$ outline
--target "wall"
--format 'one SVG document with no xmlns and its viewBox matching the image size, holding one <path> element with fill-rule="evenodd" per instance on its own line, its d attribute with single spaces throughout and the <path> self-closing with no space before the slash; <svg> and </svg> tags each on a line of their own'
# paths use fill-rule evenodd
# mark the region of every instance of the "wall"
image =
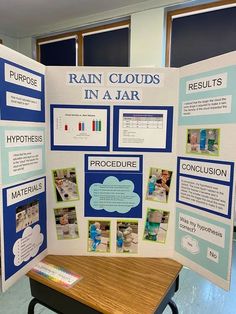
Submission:
<svg viewBox="0 0 236 314">
<path fill-rule="evenodd" d="M 0 37 L 2 40 L 4 45 L 15 50 L 17 50 L 17 43 L 19 41 L 15 38 L 3 35 L 3 33 L 2 35 L 0 31 Z"/>
<path fill-rule="evenodd" d="M 20 39 L 3 35 L 0 32 L 0 39 L 2 39 L 4 45 L 17 51 L 31 58 L 33 57 L 34 48 L 33 43 L 34 45 L 34 39 L 31 37 L 24 38 Z"/>
<path fill-rule="evenodd" d="M 24 38 L 18 39 L 17 46 L 17 51 L 18 51 L 27 56 L 31 58 L 34 58 L 34 48 L 35 40 L 31 37 L 26 37 Z"/>
<path fill-rule="evenodd" d="M 164 58 L 163 54 L 164 48 L 164 8 L 158 8 L 156 9 L 148 10 L 131 15 L 131 36 L 130 59 L 130 65 L 134 67 L 137 66 L 154 66 L 158 67 L 164 65 Z"/>
</svg>

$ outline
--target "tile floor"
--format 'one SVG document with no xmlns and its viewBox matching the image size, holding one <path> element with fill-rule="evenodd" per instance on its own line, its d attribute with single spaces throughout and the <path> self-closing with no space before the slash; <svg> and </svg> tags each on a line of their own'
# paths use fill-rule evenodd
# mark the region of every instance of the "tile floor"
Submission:
<svg viewBox="0 0 236 314">
<path fill-rule="evenodd" d="M 230 292 L 227 292 L 222 289 L 217 287 L 213 284 L 199 275 L 186 268 L 181 271 L 180 278 L 180 286 L 179 290 L 175 295 L 173 299 L 176 303 L 179 310 L 179 314 L 236 314 L 236 240 L 233 246 L 234 251 L 232 263 L 232 270 L 231 287 Z M 163 313 L 164 314 L 172 314 L 171 310 L 167 307 Z"/>
<path fill-rule="evenodd" d="M 226 292 L 207 281 L 197 274 L 185 268 L 181 271 L 180 278 L 180 288 L 174 298 L 179 310 L 179 314 L 236 314 L 236 242 L 234 242 L 234 253 L 232 267 L 233 265 L 231 288 L 230 292 Z M 4 294 L 0 294 L 0 314 L 27 314 L 27 310 L 28 304 L 31 298 L 28 280 L 28 278 L 24 277 Z M 39 305 L 36 305 L 35 310 L 35 314 L 52 314 L 55 313 Z M 167 307 L 163 314 L 170 314 L 171 310 Z M 145 314 L 144 312 L 139 314 Z"/>
</svg>

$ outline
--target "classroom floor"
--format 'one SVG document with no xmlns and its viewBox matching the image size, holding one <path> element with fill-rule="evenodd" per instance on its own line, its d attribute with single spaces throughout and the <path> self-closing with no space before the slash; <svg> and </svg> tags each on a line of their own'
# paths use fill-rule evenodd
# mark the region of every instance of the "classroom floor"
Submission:
<svg viewBox="0 0 236 314">
<path fill-rule="evenodd" d="M 231 288 L 230 292 L 226 292 L 212 284 L 208 281 L 204 279 L 199 275 L 185 268 L 181 271 L 180 278 L 180 288 L 174 298 L 179 310 L 179 314 L 236 314 L 236 241 L 234 241 L 234 252 L 232 266 L 233 266 L 232 275 Z M 5 293 L 0 295 L 0 314 L 27 314 L 27 310 L 28 304 L 31 298 L 28 280 L 25 276 Z M 35 310 L 35 314 L 53 314 L 53 312 L 39 305 L 36 305 Z M 170 314 L 171 310 L 167 307 L 163 313 L 164 314 Z M 144 312 L 139 314 L 145 314 Z"/>
</svg>

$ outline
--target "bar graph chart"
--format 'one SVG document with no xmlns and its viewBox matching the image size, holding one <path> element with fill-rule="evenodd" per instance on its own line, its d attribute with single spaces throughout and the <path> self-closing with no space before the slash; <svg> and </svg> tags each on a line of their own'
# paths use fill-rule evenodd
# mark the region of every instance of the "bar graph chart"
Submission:
<svg viewBox="0 0 236 314">
<path fill-rule="evenodd" d="M 108 114 L 107 109 L 101 108 L 88 109 L 84 107 L 80 108 L 72 107 L 74 108 L 54 108 L 54 143 L 58 145 L 68 146 L 69 145 L 91 146 L 107 146 L 107 118 Z"/>
</svg>

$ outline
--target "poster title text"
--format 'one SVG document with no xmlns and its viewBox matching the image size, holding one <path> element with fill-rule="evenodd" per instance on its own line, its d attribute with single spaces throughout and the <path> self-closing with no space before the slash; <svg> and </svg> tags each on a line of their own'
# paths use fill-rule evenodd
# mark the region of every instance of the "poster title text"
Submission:
<svg viewBox="0 0 236 314">
<path fill-rule="evenodd" d="M 83 98 L 86 100 L 92 100 L 115 101 L 141 101 L 142 95 L 142 87 L 163 87 L 163 74 L 157 73 L 135 73 L 131 72 L 121 73 L 116 72 L 106 73 L 95 72 L 91 73 L 87 72 L 75 72 L 73 73 L 68 73 L 66 79 L 67 85 L 72 86 L 77 86 L 84 87 L 83 92 Z"/>
</svg>

